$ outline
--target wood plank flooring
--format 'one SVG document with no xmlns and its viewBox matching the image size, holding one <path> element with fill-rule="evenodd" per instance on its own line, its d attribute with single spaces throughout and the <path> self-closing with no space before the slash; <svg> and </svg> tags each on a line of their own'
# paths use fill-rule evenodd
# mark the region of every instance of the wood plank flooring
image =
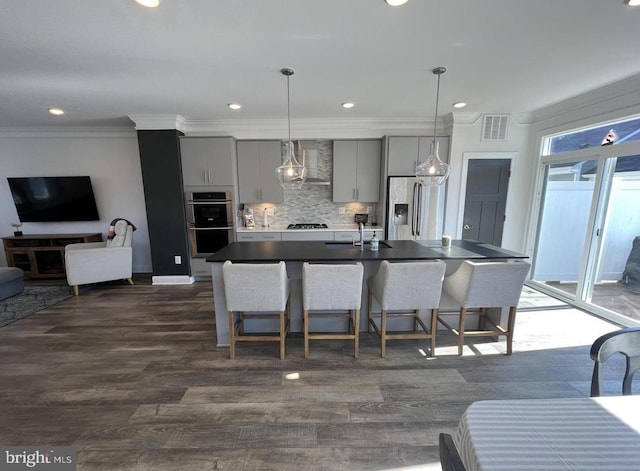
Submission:
<svg viewBox="0 0 640 471">
<path fill-rule="evenodd" d="M 438 336 L 437 358 L 425 358 L 426 341 L 389 341 L 386 360 L 379 357 L 379 340 L 372 334 L 362 334 L 360 359 L 352 358 L 352 343 L 345 341 L 311 341 L 310 359 L 304 360 L 302 338 L 295 334 L 287 340 L 287 359 L 279 361 L 276 343 L 239 344 L 236 361 L 228 361 L 228 348 L 216 348 L 211 283 L 199 282 L 189 286 L 155 286 L 139 282 L 133 286 L 117 283 L 100 285 L 66 301 L 0 329 L 0 443 L 7 445 L 70 445 L 78 448 L 79 470 L 279 470 L 439 470 L 437 444 L 439 432 L 453 432 L 465 408 L 473 401 L 503 398 L 587 397 L 592 365 L 588 352 L 594 338 L 618 327 L 573 309 L 523 312 L 518 313 L 513 356 L 505 356 L 504 340 L 483 339 L 467 341 L 464 357 L 457 357 L 455 339 L 444 332 Z"/>
</svg>

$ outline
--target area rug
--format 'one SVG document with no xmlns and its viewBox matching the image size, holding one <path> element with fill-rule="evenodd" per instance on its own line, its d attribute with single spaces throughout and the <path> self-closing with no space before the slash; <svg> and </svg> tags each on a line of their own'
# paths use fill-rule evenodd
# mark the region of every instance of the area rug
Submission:
<svg viewBox="0 0 640 471">
<path fill-rule="evenodd" d="M 50 286 L 26 286 L 22 294 L 16 295 L 0 301 L 0 327 L 7 325 L 73 296 L 72 290 L 69 286 L 61 285 L 52 285 Z"/>
</svg>

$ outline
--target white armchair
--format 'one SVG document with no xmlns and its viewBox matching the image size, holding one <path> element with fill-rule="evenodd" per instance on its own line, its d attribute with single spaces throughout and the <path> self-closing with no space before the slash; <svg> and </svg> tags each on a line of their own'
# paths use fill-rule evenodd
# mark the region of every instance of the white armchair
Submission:
<svg viewBox="0 0 640 471">
<path fill-rule="evenodd" d="M 65 250 L 65 266 L 68 285 L 72 286 L 75 296 L 79 294 L 78 285 L 125 279 L 132 285 L 132 249 L 131 245 L 133 228 L 126 220 L 118 220 L 115 224 L 113 239 L 103 242 L 81 243 L 66 245 Z"/>
</svg>

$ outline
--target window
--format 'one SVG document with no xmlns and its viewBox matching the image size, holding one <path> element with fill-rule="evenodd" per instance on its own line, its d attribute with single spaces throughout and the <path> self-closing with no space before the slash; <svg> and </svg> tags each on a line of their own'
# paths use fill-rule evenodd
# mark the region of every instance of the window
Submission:
<svg viewBox="0 0 640 471">
<path fill-rule="evenodd" d="M 544 147 L 547 151 L 543 155 L 551 155 L 576 150 L 601 146 L 604 138 L 610 130 L 614 130 L 617 135 L 616 144 L 627 141 L 636 141 L 640 140 L 640 117 L 636 117 L 632 119 L 605 124 L 590 128 L 577 130 L 561 134 L 548 138 Z"/>
</svg>

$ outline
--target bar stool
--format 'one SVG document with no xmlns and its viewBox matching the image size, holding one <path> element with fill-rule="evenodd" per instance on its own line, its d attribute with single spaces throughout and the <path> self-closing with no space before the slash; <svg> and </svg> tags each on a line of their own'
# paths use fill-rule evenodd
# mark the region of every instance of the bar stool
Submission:
<svg viewBox="0 0 640 471">
<path fill-rule="evenodd" d="M 229 331 L 230 359 L 235 359 L 235 342 L 268 341 L 280 341 L 280 359 L 285 359 L 285 342 L 290 326 L 290 314 L 289 295 L 290 281 L 287 276 L 286 267 L 284 262 L 272 264 L 242 264 L 226 261 L 222 268 L 227 310 L 228 311 Z M 261 334 L 244 334 L 244 322 L 248 319 L 279 319 L 279 330 L 277 335 Z M 235 312 L 238 312 L 238 321 L 235 320 Z"/>
<path fill-rule="evenodd" d="M 368 317 L 369 332 L 373 328 L 381 339 L 381 357 L 386 357 L 386 340 L 391 339 L 431 339 L 431 356 L 435 355 L 436 328 L 437 313 L 439 305 L 445 269 L 445 263 L 441 261 L 391 263 L 385 260 L 381 264 L 377 273 L 368 283 L 369 290 Z M 391 333 L 387 333 L 387 319 L 394 317 L 413 317 L 413 331 L 404 331 Z M 431 309 L 431 327 L 427 327 L 419 316 L 420 309 Z M 374 298 L 381 308 L 381 314 L 374 314 L 372 306 Z M 375 322 L 376 317 L 380 317 L 380 327 Z M 423 331 L 418 331 L 419 326 Z"/>
<path fill-rule="evenodd" d="M 457 329 L 438 316 L 438 321 L 458 337 L 458 355 L 462 355 L 465 336 L 506 336 L 507 344 L 507 354 L 511 355 L 516 312 L 519 300 L 525 280 L 531 266 L 527 261 L 518 260 L 511 262 L 477 262 L 465 260 L 454 273 L 446 277 L 443 284 L 442 307 L 453 304 L 459 307 L 459 324 Z M 510 308 L 506 327 L 488 317 L 488 308 Z M 479 309 L 479 330 L 467 331 L 465 325 L 468 309 Z M 439 315 L 446 315 L 451 313 L 444 313 L 441 308 Z M 490 328 L 484 329 L 488 322 Z"/>
<path fill-rule="evenodd" d="M 345 339 L 354 341 L 354 357 L 359 358 L 359 335 L 360 313 L 364 271 L 362 263 L 346 264 L 312 264 L 305 262 L 303 265 L 302 278 L 303 302 L 304 358 L 309 358 L 309 340 L 318 339 Z M 348 333 L 309 333 L 309 317 L 346 317 L 348 321 Z M 334 311 L 347 311 L 345 314 Z M 310 311 L 322 311 L 311 314 Z"/>
</svg>

